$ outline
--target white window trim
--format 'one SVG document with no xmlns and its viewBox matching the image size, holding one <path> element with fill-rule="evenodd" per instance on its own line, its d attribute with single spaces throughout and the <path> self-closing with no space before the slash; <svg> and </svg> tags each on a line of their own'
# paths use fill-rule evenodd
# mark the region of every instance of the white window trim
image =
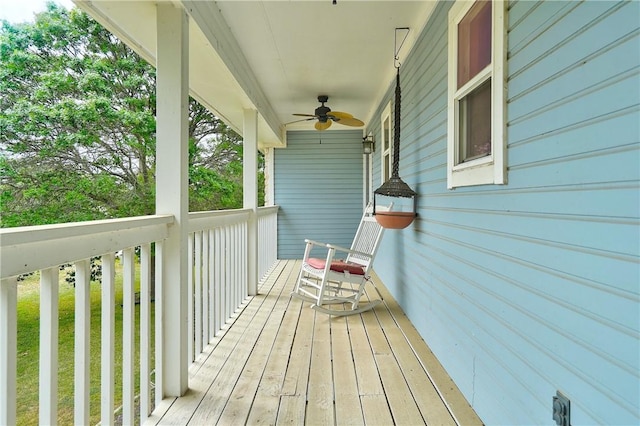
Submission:
<svg viewBox="0 0 640 426">
<path fill-rule="evenodd" d="M 492 63 L 459 90 L 466 93 L 480 79 L 484 79 L 490 72 L 492 80 L 492 116 L 491 155 L 461 164 L 456 165 L 457 152 L 458 148 L 457 132 L 459 119 L 456 106 L 457 102 L 455 98 L 457 82 L 457 25 L 476 2 L 458 0 L 451 8 L 449 12 L 448 33 L 448 141 L 447 158 L 447 184 L 449 189 L 466 186 L 489 184 L 507 184 L 506 163 L 506 88 L 505 71 L 506 63 L 506 2 L 501 0 L 493 0 L 492 11 Z"/>
<path fill-rule="evenodd" d="M 381 183 L 385 183 L 392 174 L 393 154 L 393 126 L 391 114 L 391 100 L 383 110 L 381 116 L 381 137 L 380 141 L 381 147 Z M 388 141 L 388 149 L 384 150 L 385 131 L 384 124 L 387 119 L 389 122 L 389 126 L 386 137 Z M 388 164 L 389 176 L 385 176 L 385 158 L 388 154 Z"/>
</svg>

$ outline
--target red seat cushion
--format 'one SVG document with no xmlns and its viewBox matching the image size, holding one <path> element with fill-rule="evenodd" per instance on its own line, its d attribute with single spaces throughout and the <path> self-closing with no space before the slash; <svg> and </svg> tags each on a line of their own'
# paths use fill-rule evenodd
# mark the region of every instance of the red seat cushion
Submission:
<svg viewBox="0 0 640 426">
<path fill-rule="evenodd" d="M 337 272 L 343 272 L 347 271 L 351 274 L 358 275 L 364 275 L 364 268 L 360 265 L 354 263 L 350 263 L 340 260 L 332 260 L 330 268 L 331 270 Z M 314 268 L 319 269 L 324 269 L 326 264 L 326 260 L 317 258 L 308 258 L 307 263 Z"/>
</svg>

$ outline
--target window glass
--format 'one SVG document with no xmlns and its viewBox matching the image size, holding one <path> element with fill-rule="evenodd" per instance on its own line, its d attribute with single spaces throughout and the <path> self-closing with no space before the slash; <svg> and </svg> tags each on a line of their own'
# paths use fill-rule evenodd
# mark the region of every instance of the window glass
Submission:
<svg viewBox="0 0 640 426">
<path fill-rule="evenodd" d="M 458 25 L 458 54 L 457 87 L 460 88 L 483 69 L 491 63 L 492 10 L 490 1 L 478 1 L 468 12 Z"/>
<path fill-rule="evenodd" d="M 469 94 L 459 101 L 460 129 L 460 150 L 458 162 L 461 163 L 492 154 L 491 153 L 491 80 L 488 80 Z"/>
<path fill-rule="evenodd" d="M 383 168 L 384 166 L 383 175 L 383 179 L 385 183 L 391 176 L 390 169 L 390 161 L 391 163 L 390 154 L 388 153 L 384 155 L 383 162 Z"/>
</svg>

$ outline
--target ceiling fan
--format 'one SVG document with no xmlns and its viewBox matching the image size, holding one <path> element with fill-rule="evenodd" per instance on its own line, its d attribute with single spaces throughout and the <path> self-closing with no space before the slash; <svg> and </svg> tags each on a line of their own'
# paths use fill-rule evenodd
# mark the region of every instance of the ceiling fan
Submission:
<svg viewBox="0 0 640 426">
<path fill-rule="evenodd" d="M 333 111 L 328 107 L 324 105 L 328 100 L 328 95 L 319 95 L 318 100 L 322 105 L 316 108 L 314 114 L 292 114 L 295 116 L 310 117 L 299 121 L 318 120 L 315 124 L 315 128 L 320 131 L 328 129 L 334 121 L 337 123 L 348 126 L 357 127 L 363 126 L 364 124 L 361 120 L 354 118 L 351 114 L 343 112 Z"/>
</svg>

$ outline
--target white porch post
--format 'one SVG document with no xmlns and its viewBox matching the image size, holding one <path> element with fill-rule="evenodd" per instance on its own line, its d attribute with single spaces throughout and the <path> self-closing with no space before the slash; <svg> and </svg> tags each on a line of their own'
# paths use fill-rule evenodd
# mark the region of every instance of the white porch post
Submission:
<svg viewBox="0 0 640 426">
<path fill-rule="evenodd" d="M 257 110 L 246 110 L 244 112 L 243 145 L 243 207 L 246 209 L 253 209 L 249 219 L 247 237 L 247 267 L 248 295 L 257 295 L 258 273 L 258 245 L 257 240 L 258 232 L 257 209 L 258 205 L 257 164 Z"/>
<path fill-rule="evenodd" d="M 275 205 L 274 184 L 274 177 L 273 173 L 274 169 L 274 162 L 275 148 L 267 148 L 265 151 L 264 165 L 265 195 L 265 206 L 271 206 Z"/>
<path fill-rule="evenodd" d="M 175 221 L 161 250 L 162 258 L 157 264 L 162 268 L 160 288 L 163 315 L 162 332 L 162 390 L 163 396 L 182 396 L 188 388 L 187 329 L 187 275 L 188 167 L 188 18 L 182 9 L 174 7 L 171 2 L 158 2 L 157 7 L 157 143 L 156 214 L 174 214 Z"/>
<path fill-rule="evenodd" d="M 16 376 L 17 366 L 17 277 L 13 277 L 5 280 L 0 280 L 0 425 L 10 425 L 16 423 L 16 390 L 17 380 Z"/>
</svg>

